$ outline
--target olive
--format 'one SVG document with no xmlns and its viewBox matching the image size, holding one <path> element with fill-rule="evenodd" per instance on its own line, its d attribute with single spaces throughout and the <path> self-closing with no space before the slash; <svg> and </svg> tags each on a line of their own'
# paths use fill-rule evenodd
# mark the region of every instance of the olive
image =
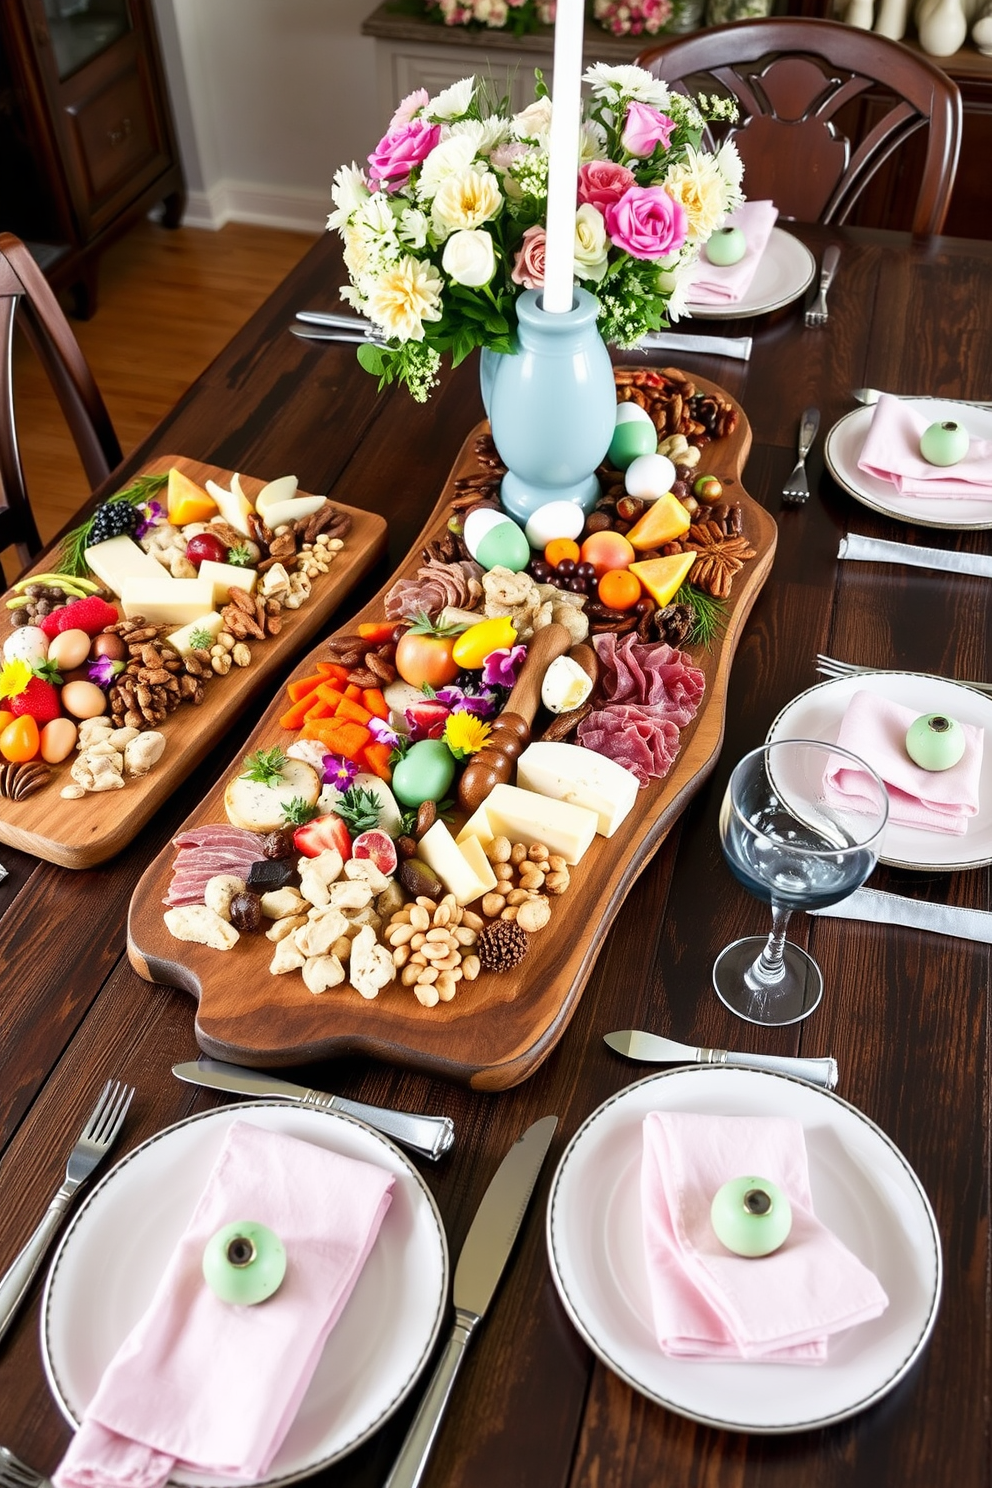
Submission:
<svg viewBox="0 0 992 1488">
<path fill-rule="evenodd" d="M 559 576 L 567 579 L 571 577 L 576 573 L 577 567 L 575 560 L 569 558 L 565 558 L 560 560 L 556 566 L 556 571 Z"/>
</svg>

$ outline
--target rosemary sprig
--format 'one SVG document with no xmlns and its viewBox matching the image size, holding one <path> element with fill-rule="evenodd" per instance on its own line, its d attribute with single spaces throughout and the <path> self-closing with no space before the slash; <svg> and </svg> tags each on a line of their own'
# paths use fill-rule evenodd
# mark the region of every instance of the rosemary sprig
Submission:
<svg viewBox="0 0 992 1488">
<path fill-rule="evenodd" d="M 708 648 L 726 625 L 726 604 L 691 584 L 685 583 L 680 588 L 672 600 L 672 604 L 685 604 L 691 608 L 695 617 L 692 631 L 689 637 L 690 642 L 700 644 Z"/>
<path fill-rule="evenodd" d="M 90 544 L 90 535 L 95 517 L 95 511 L 87 520 L 69 532 L 61 541 L 56 558 L 56 567 L 59 572 L 80 577 L 88 575 L 88 569 L 85 559 L 85 550 Z M 125 502 L 137 507 L 150 501 L 168 484 L 168 473 L 139 476 L 127 487 L 111 496 L 105 504 Z"/>
</svg>

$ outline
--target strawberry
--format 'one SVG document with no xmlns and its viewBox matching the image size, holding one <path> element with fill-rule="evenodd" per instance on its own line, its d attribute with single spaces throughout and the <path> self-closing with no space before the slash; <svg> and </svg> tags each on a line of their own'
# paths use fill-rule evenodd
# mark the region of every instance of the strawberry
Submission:
<svg viewBox="0 0 992 1488">
<path fill-rule="evenodd" d="M 443 704 L 430 699 L 425 699 L 404 710 L 409 727 L 411 740 L 438 739 L 443 733 L 451 710 Z"/>
<path fill-rule="evenodd" d="M 345 823 L 334 813 L 318 817 L 296 828 L 293 835 L 294 847 L 306 857 L 315 857 L 327 849 L 335 849 L 344 861 L 352 857 L 352 841 Z"/>
<path fill-rule="evenodd" d="M 50 678 L 58 678 L 58 674 L 50 665 L 45 665 L 34 671 L 24 660 L 17 659 L 5 665 L 0 673 L 0 692 L 5 697 L 7 710 L 16 717 L 28 715 L 41 725 L 61 716 L 62 712 L 58 688 Z"/>
<path fill-rule="evenodd" d="M 92 637 L 116 623 L 119 617 L 116 607 L 107 603 L 96 595 L 72 601 L 51 611 L 41 622 L 41 627 L 47 636 L 53 637 L 68 629 L 81 629 Z"/>
</svg>

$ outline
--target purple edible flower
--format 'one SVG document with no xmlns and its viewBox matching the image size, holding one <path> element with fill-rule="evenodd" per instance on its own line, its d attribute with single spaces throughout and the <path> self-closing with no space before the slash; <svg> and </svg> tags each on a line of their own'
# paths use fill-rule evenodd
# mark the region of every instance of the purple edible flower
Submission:
<svg viewBox="0 0 992 1488">
<path fill-rule="evenodd" d="M 135 540 L 140 540 L 150 529 L 156 525 L 164 514 L 164 507 L 155 499 L 148 502 L 140 504 L 137 509 L 142 514 L 134 534 Z"/>
<path fill-rule="evenodd" d="M 486 658 L 482 673 L 483 681 L 487 686 L 498 686 L 511 687 L 515 684 L 519 670 L 526 655 L 526 647 L 522 645 L 515 645 L 510 648 L 501 648 L 490 653 Z"/>
<path fill-rule="evenodd" d="M 358 765 L 352 760 L 329 753 L 324 756 L 323 767 L 323 784 L 333 784 L 341 793 L 349 789 L 358 772 Z"/>
<path fill-rule="evenodd" d="M 487 717 L 496 710 L 496 699 L 487 690 L 479 693 L 467 691 L 454 684 L 436 692 L 434 700 L 441 703 L 452 712 L 466 712 L 478 717 Z"/>
<path fill-rule="evenodd" d="M 117 675 L 125 669 L 123 661 L 117 661 L 106 655 L 101 655 L 88 666 L 88 675 L 91 681 L 102 687 L 108 687 Z"/>
<path fill-rule="evenodd" d="M 392 748 L 396 747 L 399 742 L 399 736 L 389 725 L 385 720 L 372 716 L 367 725 L 375 740 Z"/>
</svg>

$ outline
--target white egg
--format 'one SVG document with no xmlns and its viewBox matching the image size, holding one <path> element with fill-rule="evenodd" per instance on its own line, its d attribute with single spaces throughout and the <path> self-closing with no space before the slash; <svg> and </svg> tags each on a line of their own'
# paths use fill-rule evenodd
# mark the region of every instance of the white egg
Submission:
<svg viewBox="0 0 992 1488">
<path fill-rule="evenodd" d="M 527 522 L 524 532 L 531 548 L 543 550 L 551 540 L 558 538 L 576 539 L 582 531 L 585 523 L 585 515 L 579 506 L 569 501 L 554 501 L 545 504 L 535 510 Z"/>
<path fill-rule="evenodd" d="M 616 420 L 617 425 L 629 422 L 645 422 L 653 425 L 653 420 L 646 410 L 636 403 L 628 401 L 617 405 Z"/>
<path fill-rule="evenodd" d="M 49 639 L 45 632 L 38 626 L 27 625 L 14 629 L 5 639 L 3 645 L 3 659 L 8 662 L 17 659 L 33 662 L 46 659 L 48 653 Z"/>
<path fill-rule="evenodd" d="M 671 491 L 676 476 L 673 462 L 665 456 L 656 453 L 641 455 L 634 459 L 626 470 L 625 479 L 625 487 L 627 494 L 645 500 L 654 500 Z"/>
<path fill-rule="evenodd" d="M 495 527 L 510 520 L 504 512 L 489 507 L 479 507 L 470 512 L 464 520 L 463 535 L 466 546 L 473 557 L 485 535 Z"/>
</svg>

